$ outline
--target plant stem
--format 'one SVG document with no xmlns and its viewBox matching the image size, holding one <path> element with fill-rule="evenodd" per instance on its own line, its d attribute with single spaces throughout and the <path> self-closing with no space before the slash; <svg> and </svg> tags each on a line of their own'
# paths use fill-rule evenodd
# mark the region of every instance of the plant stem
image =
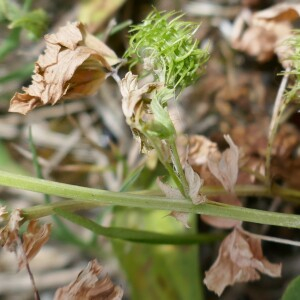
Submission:
<svg viewBox="0 0 300 300">
<path fill-rule="evenodd" d="M 185 188 L 181 180 L 180 180 L 172 167 L 169 162 L 166 161 L 160 147 L 156 141 L 149 135 L 144 130 L 143 132 L 146 137 L 147 137 L 148 141 L 150 141 L 152 146 L 155 150 L 157 154 L 159 160 L 163 165 L 168 172 L 171 177 L 175 183 L 182 195 L 188 199 L 186 196 Z"/>
<path fill-rule="evenodd" d="M 143 208 L 176 211 L 215 216 L 252 222 L 256 223 L 295 228 L 300 228 L 300 216 L 288 214 L 264 211 L 240 207 L 209 201 L 203 204 L 197 205 L 181 199 L 171 199 L 148 195 L 142 195 L 131 193 L 123 193 L 113 192 L 89 188 L 54 182 L 10 173 L 4 171 L 0 171 L 0 185 L 10 187 L 48 194 L 77 200 L 61 201 L 57 203 L 36 206 L 29 208 L 23 210 L 25 220 L 39 218 L 49 215 L 54 214 L 53 209 L 59 208 L 71 211 L 105 205 L 114 205 Z M 271 190 L 278 196 L 286 195 L 300 198 L 300 191 L 292 190 L 277 187 Z M 252 186 L 247 195 L 269 195 L 268 188 L 259 186 L 258 188 Z M 246 195 L 246 187 L 240 189 L 241 195 Z M 237 196 L 239 189 L 237 188 Z M 219 190 L 217 194 L 221 194 Z M 210 195 L 213 195 L 212 190 Z"/>
<path fill-rule="evenodd" d="M 289 67 L 286 71 L 286 72 L 281 81 L 281 82 L 275 101 L 272 117 L 270 125 L 269 132 L 268 143 L 266 153 L 266 177 L 269 188 L 271 188 L 272 181 L 271 174 L 271 162 L 273 146 L 276 134 L 278 130 L 283 113 L 290 99 L 284 98 L 283 97 L 283 96 L 288 80 L 290 68 Z"/>
<path fill-rule="evenodd" d="M 173 141 L 170 141 L 170 147 L 172 159 L 172 161 L 175 167 L 184 190 L 184 192 L 183 196 L 186 198 L 190 198 L 189 195 L 189 186 L 185 176 L 185 174 L 182 167 L 178 153 L 176 145 L 175 140 L 171 140 Z"/>
</svg>

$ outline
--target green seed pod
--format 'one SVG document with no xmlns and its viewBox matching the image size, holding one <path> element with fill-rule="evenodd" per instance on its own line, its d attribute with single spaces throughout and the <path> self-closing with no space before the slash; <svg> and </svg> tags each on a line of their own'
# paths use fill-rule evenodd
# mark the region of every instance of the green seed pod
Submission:
<svg viewBox="0 0 300 300">
<path fill-rule="evenodd" d="M 138 63 L 142 63 L 145 71 L 150 72 L 155 76 L 158 81 L 162 82 L 170 89 L 177 89 L 181 90 L 195 82 L 203 72 L 204 68 L 204 64 L 209 60 L 209 54 L 207 49 L 199 49 L 199 41 L 194 39 L 193 35 L 200 26 L 190 22 L 186 22 L 180 20 L 183 15 L 175 12 L 161 13 L 155 10 L 146 17 L 142 24 L 133 26 L 130 31 L 131 35 L 129 43 L 129 47 L 124 56 L 130 60 L 131 67 Z"/>
</svg>

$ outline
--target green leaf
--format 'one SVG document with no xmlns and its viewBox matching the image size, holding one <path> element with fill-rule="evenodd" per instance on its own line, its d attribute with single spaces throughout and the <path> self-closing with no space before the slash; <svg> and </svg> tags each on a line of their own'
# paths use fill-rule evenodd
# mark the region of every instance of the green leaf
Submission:
<svg viewBox="0 0 300 300">
<path fill-rule="evenodd" d="M 144 164 L 135 169 L 131 174 L 130 173 L 123 183 L 120 189 L 120 192 L 124 192 L 129 190 L 129 189 L 139 177 L 145 166 L 144 167 Z"/>
<path fill-rule="evenodd" d="M 112 241 L 115 252 L 131 286 L 131 300 L 150 300 L 154 299 L 161 300 L 170 300 L 203 299 L 201 292 L 201 282 L 199 273 L 198 256 L 198 250 L 197 246 L 153 245 L 134 244 L 122 241 L 114 240 Z M 140 209 L 126 209 L 115 207 L 113 217 L 113 224 L 116 226 L 129 226 L 141 230 L 146 230 L 151 229 L 166 235 L 195 234 L 195 229 L 191 228 L 188 233 L 184 229 L 176 220 L 170 217 L 166 217 L 166 212 L 158 211 L 152 211 Z"/>
<path fill-rule="evenodd" d="M 24 14 L 10 23 L 9 28 L 13 29 L 14 28 L 21 28 L 26 30 L 33 34 L 34 38 L 40 38 L 47 28 L 48 23 L 48 19 L 47 15 L 44 10 L 40 9 L 38 9 Z"/>
<path fill-rule="evenodd" d="M 4 0 L 0 0 L 0 19 L 3 20 L 12 21 L 18 18 L 22 15 L 22 10 L 15 2 L 11 1 Z"/>
<path fill-rule="evenodd" d="M 169 100 L 172 94 L 170 90 L 164 89 L 156 94 L 153 98 L 150 105 L 152 112 L 154 116 L 154 121 L 147 126 L 147 130 L 148 134 L 161 138 L 166 139 L 174 136 L 176 132 L 173 124 L 171 120 L 166 106 L 167 100 Z"/>
<path fill-rule="evenodd" d="M 299 299 L 300 293 L 300 276 L 294 278 L 289 284 L 284 293 L 281 299 L 282 300 L 294 300 Z"/>
<path fill-rule="evenodd" d="M 186 244 L 207 243 L 216 241 L 224 237 L 220 235 L 215 235 L 177 234 L 179 235 L 163 234 L 149 231 L 129 229 L 121 227 L 104 227 L 91 220 L 87 218 L 67 211 L 62 209 L 56 208 L 54 210 L 56 214 L 76 224 L 88 229 L 94 233 L 98 235 L 106 236 L 106 237 L 128 241 L 137 243 L 156 244 L 168 244 L 175 245 Z"/>
</svg>

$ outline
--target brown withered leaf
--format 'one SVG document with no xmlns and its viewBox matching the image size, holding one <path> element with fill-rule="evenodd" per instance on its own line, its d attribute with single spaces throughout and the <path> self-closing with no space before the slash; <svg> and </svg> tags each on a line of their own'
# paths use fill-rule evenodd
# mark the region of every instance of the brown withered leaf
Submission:
<svg viewBox="0 0 300 300">
<path fill-rule="evenodd" d="M 127 122 L 131 122 L 127 119 L 129 119 L 134 115 L 136 106 L 139 101 L 141 100 L 144 95 L 160 87 L 164 84 L 157 82 L 150 83 L 143 85 L 140 89 L 138 86 L 138 77 L 137 75 L 133 75 L 132 72 L 128 72 L 122 80 L 121 82 L 120 89 L 121 94 L 123 98 L 122 99 L 122 109 L 125 116 L 127 120 Z"/>
<path fill-rule="evenodd" d="M 281 264 L 270 263 L 263 255 L 261 244 L 261 240 L 253 237 L 250 237 L 236 228 L 235 228 L 232 233 L 225 238 L 220 247 L 218 258 L 210 269 L 205 274 L 204 282 L 208 289 L 214 292 L 220 296 L 228 285 L 232 285 L 238 282 L 246 282 L 260 279 L 260 275 L 259 272 L 273 277 L 277 277 L 281 276 Z"/>
<path fill-rule="evenodd" d="M 275 5 L 261 11 L 255 13 L 253 16 L 254 19 L 264 19 L 264 20 L 280 22 L 285 21 L 293 21 L 299 18 L 300 16 L 300 4 L 290 3 L 281 3 L 276 5 Z"/>
<path fill-rule="evenodd" d="M 23 218 L 21 216 L 21 210 L 17 209 L 11 213 L 7 225 L 0 230 L 0 246 L 7 250 L 11 252 L 15 252 L 17 248 L 18 232 L 19 234 L 20 223 Z"/>
<path fill-rule="evenodd" d="M 260 62 L 265 62 L 271 59 L 276 54 L 283 65 L 287 64 L 284 62 L 287 58 L 286 52 L 288 48 L 287 46 L 283 45 L 283 41 L 291 34 L 292 25 L 286 21 L 286 18 L 268 18 L 269 15 L 273 15 L 274 11 L 270 14 L 267 10 L 272 10 L 275 6 L 265 10 L 263 10 L 257 13 L 251 14 L 247 11 L 242 12 L 235 21 L 232 38 L 232 47 L 256 58 Z"/>
<path fill-rule="evenodd" d="M 238 175 L 238 171 L 239 149 L 232 140 L 229 135 L 224 135 L 224 139 L 226 140 L 230 147 L 223 152 L 220 156 L 215 152 L 208 156 L 208 165 L 209 169 L 214 176 L 220 181 L 225 189 L 233 193 L 234 191 L 234 186 L 237 180 Z"/>
<path fill-rule="evenodd" d="M 94 260 L 89 262 L 88 266 L 82 271 L 79 274 L 75 280 L 67 286 L 58 289 L 55 294 L 54 300 L 83 300 L 81 299 L 90 300 L 118 300 L 122 299 L 123 294 L 123 290 L 118 286 L 114 285 L 107 275 L 104 279 L 99 279 L 98 275 L 102 272 L 103 268 L 97 261 L 98 260 Z"/>
<path fill-rule="evenodd" d="M 45 36 L 46 46 L 45 54 L 40 55 L 35 65 L 34 73 L 32 77 L 32 84 L 28 87 L 23 87 L 24 93 L 16 93 L 11 100 L 9 111 L 25 114 L 39 106 L 49 104 L 53 105 L 63 99 L 69 99 L 93 94 L 98 90 L 99 86 L 106 77 L 106 71 L 111 71 L 111 66 L 121 61 L 117 57 L 115 53 L 102 42 L 87 32 L 82 24 L 78 22 L 74 22 L 60 28 L 56 34 L 50 34 Z"/>
<path fill-rule="evenodd" d="M 190 226 L 188 221 L 189 221 L 190 214 L 189 213 L 174 211 L 173 211 L 167 215 L 173 217 L 179 222 L 183 224 L 182 225 L 186 228 L 191 228 L 191 226 Z"/>
<path fill-rule="evenodd" d="M 182 163 L 187 160 L 191 166 L 196 166 L 203 165 L 207 163 L 207 159 L 209 155 L 217 150 L 217 143 L 212 142 L 204 136 L 200 135 L 194 135 L 184 136 L 182 135 L 177 138 L 176 143 L 180 157 Z"/>
<path fill-rule="evenodd" d="M 21 269 L 26 266 L 26 263 L 33 259 L 39 251 L 43 245 L 47 242 L 50 236 L 51 228 L 51 224 L 45 224 L 42 226 L 40 226 L 37 220 L 31 220 L 28 225 L 27 230 L 23 235 L 23 250 L 27 261 L 24 261 L 24 259 L 23 255 L 18 255 L 18 261 L 19 269 Z"/>
<path fill-rule="evenodd" d="M 188 193 L 192 200 L 193 204 L 197 205 L 206 201 L 206 197 L 202 195 L 199 194 L 200 188 L 201 188 L 203 184 L 203 180 L 200 178 L 199 174 L 196 173 L 188 163 L 186 163 L 184 171 L 185 172 L 185 176 L 189 186 L 189 190 Z"/>
</svg>

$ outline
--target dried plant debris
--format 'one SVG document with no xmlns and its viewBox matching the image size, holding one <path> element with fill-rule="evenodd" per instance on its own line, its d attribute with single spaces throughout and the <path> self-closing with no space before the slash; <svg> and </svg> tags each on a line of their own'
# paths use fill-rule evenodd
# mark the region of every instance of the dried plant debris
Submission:
<svg viewBox="0 0 300 300">
<path fill-rule="evenodd" d="M 50 236 L 51 230 L 51 224 L 43 224 L 41 227 L 37 220 L 31 220 L 28 225 L 27 231 L 23 234 L 23 250 L 28 261 L 35 257 L 40 250 L 43 245 L 47 242 Z M 19 264 L 19 269 L 21 269 L 25 266 L 26 262 L 22 259 L 21 260 L 19 256 L 19 261 L 18 266 Z"/>
<path fill-rule="evenodd" d="M 98 279 L 98 275 L 103 272 L 103 268 L 96 260 L 92 260 L 83 271 L 81 271 L 75 280 L 67 286 L 58 289 L 55 294 L 54 300 L 83 300 L 81 299 L 92 300 L 96 299 L 99 300 L 121 300 L 123 295 L 123 291 L 120 286 L 114 285 L 108 276 L 106 276 L 102 279 Z"/>
<path fill-rule="evenodd" d="M 255 13 L 252 13 L 246 9 L 242 11 L 240 15 L 236 19 L 232 35 L 232 47 L 246 53 L 251 56 L 255 57 L 260 62 L 267 62 L 276 54 L 282 64 L 286 67 L 290 64 L 286 60 L 292 53 L 290 48 L 285 42 L 291 35 L 293 26 L 291 22 L 298 18 L 299 18 L 300 6 L 299 4 L 289 4 L 281 3 Z"/>
<path fill-rule="evenodd" d="M 46 46 L 45 54 L 40 55 L 35 65 L 34 74 L 32 77 L 32 84 L 28 87 L 23 87 L 24 93 L 16 93 L 11 100 L 9 111 L 25 114 L 37 107 L 48 104 L 54 105 L 59 101 L 63 99 L 70 99 L 90 95 L 95 93 L 106 76 L 107 71 L 112 71 L 111 67 L 119 62 L 119 60 L 114 52 L 102 42 L 87 32 L 82 24 L 78 22 L 74 22 L 60 28 L 56 34 L 50 34 L 45 36 Z"/>
<path fill-rule="evenodd" d="M 212 153 L 218 151 L 217 144 L 211 141 L 203 135 L 191 135 L 187 136 L 183 135 L 177 137 L 176 143 L 182 163 L 187 160 L 191 166 L 198 166 L 206 164 L 208 156 Z"/>
<path fill-rule="evenodd" d="M 10 214 L 7 224 L 4 227 L 0 229 L 0 245 L 5 249 L 11 252 L 15 252 L 17 247 L 17 242 L 20 225 L 21 220 L 23 219 L 21 216 L 21 210 L 17 209 Z M 5 213 L 3 212 L 2 216 Z"/>
<path fill-rule="evenodd" d="M 225 238 L 220 247 L 219 252 L 219 256 L 211 268 L 205 274 L 204 282 L 208 289 L 213 291 L 220 296 L 223 292 L 226 286 L 239 282 L 246 282 L 260 279 L 260 275 L 257 271 L 272 277 L 281 277 L 281 264 L 270 263 L 263 255 L 261 244 L 261 240 L 257 238 L 251 237 L 242 232 L 237 228 L 235 228 L 232 233 Z"/>
<path fill-rule="evenodd" d="M 213 152 L 208 158 L 208 165 L 209 169 L 214 176 L 220 181 L 225 189 L 233 193 L 234 191 L 234 187 L 236 183 L 238 176 L 238 170 L 239 152 L 238 148 L 232 140 L 229 135 L 224 135 L 224 139 L 226 140 L 230 147 L 223 152 L 220 157 L 219 153 Z"/>
<path fill-rule="evenodd" d="M 125 116 L 128 124 L 131 126 L 132 122 L 131 118 L 133 118 L 135 114 L 137 107 L 136 107 L 139 102 L 145 95 L 150 93 L 154 90 L 159 88 L 163 86 L 163 83 L 155 82 L 146 84 L 139 88 L 138 85 L 138 76 L 131 73 L 133 72 L 128 72 L 122 80 L 120 87 L 120 91 L 122 95 L 122 109 Z"/>
<path fill-rule="evenodd" d="M 31 220 L 28 225 L 27 230 L 23 235 L 23 240 L 20 239 L 19 234 L 20 225 L 22 220 L 21 210 L 17 209 L 12 212 L 9 217 L 7 224 L 0 231 L 0 245 L 5 249 L 11 252 L 15 252 L 18 262 L 18 266 L 19 270 L 25 267 L 29 261 L 33 259 L 37 254 L 41 248 L 48 240 L 50 236 L 51 230 L 51 224 L 45 224 L 40 226 L 37 220 Z"/>
</svg>

